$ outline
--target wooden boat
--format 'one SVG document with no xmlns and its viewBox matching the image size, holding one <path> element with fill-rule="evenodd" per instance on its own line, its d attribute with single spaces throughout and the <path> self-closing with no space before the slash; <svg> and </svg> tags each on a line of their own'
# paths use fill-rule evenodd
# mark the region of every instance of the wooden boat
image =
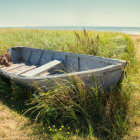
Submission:
<svg viewBox="0 0 140 140">
<path fill-rule="evenodd" d="M 120 82 L 124 75 L 124 69 L 126 65 L 126 61 L 122 60 L 113 59 L 94 56 L 89 55 L 77 54 L 61 52 L 45 50 L 26 47 L 13 47 L 8 50 L 10 54 L 12 62 L 11 66 L 7 67 L 3 65 L 0 65 L 0 75 L 12 79 L 16 82 L 29 86 L 33 86 L 36 82 L 40 87 L 46 87 L 46 88 L 53 85 L 53 81 L 57 79 L 69 79 L 68 77 L 78 76 L 83 79 L 86 83 L 90 83 L 92 80 L 94 74 L 98 88 L 104 87 L 103 88 L 105 89 L 115 87 Z"/>
</svg>

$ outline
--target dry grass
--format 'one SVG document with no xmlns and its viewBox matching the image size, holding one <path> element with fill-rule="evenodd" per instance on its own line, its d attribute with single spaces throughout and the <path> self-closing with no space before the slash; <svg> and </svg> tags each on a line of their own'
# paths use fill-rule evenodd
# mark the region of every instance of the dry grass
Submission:
<svg viewBox="0 0 140 140">
<path fill-rule="evenodd" d="M 4 140 L 5 139 L 11 140 L 12 139 L 17 140 L 15 139 L 20 139 L 27 140 L 34 139 L 34 137 L 31 137 L 32 131 L 32 125 L 29 124 L 31 124 L 30 120 L 18 114 L 14 111 L 10 109 L 5 105 L 1 102 L 0 103 L 0 139 Z"/>
</svg>

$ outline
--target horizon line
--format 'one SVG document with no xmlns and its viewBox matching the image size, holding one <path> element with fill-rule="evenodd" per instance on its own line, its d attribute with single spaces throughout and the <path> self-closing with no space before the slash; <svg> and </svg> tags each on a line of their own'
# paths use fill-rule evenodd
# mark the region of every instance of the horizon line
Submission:
<svg viewBox="0 0 140 140">
<path fill-rule="evenodd" d="M 38 26 L 0 26 L 0 28 L 18 28 L 31 27 L 84 27 L 82 28 L 87 27 L 117 27 L 130 28 L 140 28 L 140 26 L 104 26 L 98 25 L 100 26 L 95 25 L 97 26 L 93 25 L 84 25 L 86 26 L 78 25 L 62 25 L 58 26 L 60 25 L 53 26 L 55 25 L 50 26 L 52 25 L 45 25 L 41 26 L 42 25 Z"/>
</svg>

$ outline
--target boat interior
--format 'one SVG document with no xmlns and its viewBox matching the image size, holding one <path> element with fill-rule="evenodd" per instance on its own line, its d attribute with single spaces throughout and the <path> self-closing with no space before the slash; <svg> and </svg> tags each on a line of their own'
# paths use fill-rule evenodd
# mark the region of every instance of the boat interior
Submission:
<svg viewBox="0 0 140 140">
<path fill-rule="evenodd" d="M 113 64 L 118 63 L 118 60 L 115 60 L 98 57 L 85 55 L 68 53 L 63 52 L 59 52 L 46 50 L 32 48 L 24 47 L 12 47 L 14 48 L 10 48 L 9 51 L 11 57 L 12 63 L 11 61 L 10 66 L 0 65 L 0 69 L 9 73 L 10 73 L 26 77 L 27 76 L 44 76 L 58 74 L 62 74 L 66 73 L 84 71 L 94 69 L 102 68 Z"/>
</svg>

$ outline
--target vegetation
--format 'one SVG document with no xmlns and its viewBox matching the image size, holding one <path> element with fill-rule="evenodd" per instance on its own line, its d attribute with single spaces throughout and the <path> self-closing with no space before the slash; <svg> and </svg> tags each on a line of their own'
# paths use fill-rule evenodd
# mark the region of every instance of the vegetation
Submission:
<svg viewBox="0 0 140 140">
<path fill-rule="evenodd" d="M 138 63 L 135 57 L 135 48 L 133 43 L 129 36 L 124 34 L 116 33 L 105 33 L 86 31 L 58 31 L 36 30 L 30 30 L 20 29 L 16 29 L 0 30 L 0 41 L 1 47 L 0 52 L 1 54 L 6 52 L 8 48 L 15 46 L 26 46 L 44 49 L 87 54 L 122 59 L 129 61 L 126 69 L 127 77 L 125 77 L 123 82 L 119 86 L 116 90 L 111 92 L 108 96 L 104 96 L 105 93 L 100 96 L 98 94 L 96 87 L 91 86 L 87 85 L 77 77 L 73 78 L 69 77 L 71 82 L 65 81 L 56 81 L 56 88 L 51 88 L 45 93 L 39 89 L 35 90 L 27 89 L 12 82 L 7 83 L 7 80 L 0 80 L 0 99 L 11 108 L 11 107 L 17 111 L 21 114 L 24 114 L 32 120 L 36 120 L 38 125 L 34 129 L 33 135 L 37 134 L 39 135 L 43 135 L 42 139 L 49 138 L 58 139 L 76 139 L 75 136 L 78 139 L 122 139 L 126 134 L 128 135 L 132 125 L 131 118 L 133 111 L 132 97 L 135 92 L 139 90 L 137 85 L 137 81 L 135 81 L 134 76 L 137 71 Z M 93 78 L 93 82 L 95 82 L 94 77 Z M 91 94 L 94 92 L 96 94 Z"/>
</svg>

